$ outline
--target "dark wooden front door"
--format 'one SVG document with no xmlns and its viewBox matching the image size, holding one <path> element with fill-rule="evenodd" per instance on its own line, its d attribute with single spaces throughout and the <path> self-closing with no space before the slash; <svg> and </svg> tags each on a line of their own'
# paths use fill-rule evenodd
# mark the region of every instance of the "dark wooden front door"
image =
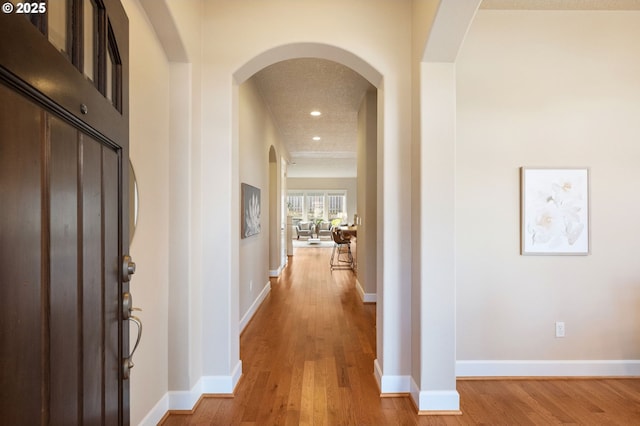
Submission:
<svg viewBox="0 0 640 426">
<path fill-rule="evenodd" d="M 129 325 L 123 318 L 123 294 L 128 291 L 127 277 L 123 277 L 123 259 L 128 250 L 128 22 L 119 1 L 99 0 L 54 0 L 28 14 L 0 12 L 0 423 L 15 425 L 129 424 L 129 390 L 123 367 L 129 354 Z"/>
</svg>

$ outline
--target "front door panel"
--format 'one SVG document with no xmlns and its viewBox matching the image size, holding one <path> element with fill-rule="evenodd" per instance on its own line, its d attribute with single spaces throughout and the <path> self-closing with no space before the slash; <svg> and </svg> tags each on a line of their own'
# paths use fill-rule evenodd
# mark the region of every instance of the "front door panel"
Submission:
<svg viewBox="0 0 640 426">
<path fill-rule="evenodd" d="M 70 1 L 70 16 L 77 20 L 82 6 L 91 3 L 96 7 L 96 70 L 91 81 L 80 71 L 82 62 L 72 63 L 70 58 L 81 58 L 81 51 L 63 57 L 46 38 L 46 25 L 31 25 L 46 20 L 44 14 L 39 20 L 13 14 L 0 14 L 0 415 L 2 424 L 30 425 L 129 424 L 128 381 L 123 377 L 122 366 L 129 351 L 128 323 L 122 316 L 122 296 L 130 287 L 120 276 L 123 255 L 128 253 L 128 184 L 128 168 L 127 21 L 121 6 L 117 0 Z M 117 60 L 107 74 L 103 67 L 107 48 Z M 106 74 L 114 77 L 106 96 Z M 83 34 L 75 26 L 72 34 Z"/>
<path fill-rule="evenodd" d="M 0 85 L 0 135 L 4 135 L 0 149 L 1 204 L 0 237 L 0 316 L 2 327 L 0 338 L 0 411 L 6 424 L 91 424 L 105 420 L 105 424 L 120 424 L 122 391 L 121 366 L 121 334 L 125 325 L 119 312 L 121 285 L 119 281 L 120 252 L 120 183 L 122 161 L 117 153 Z M 19 133 L 19 139 L 5 136 Z"/>
<path fill-rule="evenodd" d="M 46 371 L 41 355 L 46 345 L 44 329 L 48 315 L 41 309 L 43 299 L 42 282 L 44 257 L 41 249 L 43 236 L 42 211 L 42 180 L 41 113 L 37 107 L 0 85 L 0 178 L 0 411 L 5 424 L 40 424 L 42 407 L 46 405 L 43 396 L 49 393 L 43 386 Z"/>
<path fill-rule="evenodd" d="M 45 138 L 42 142 L 49 155 L 49 243 L 49 282 L 45 279 L 45 290 L 49 293 L 50 402 L 51 418 L 63 424 L 75 424 L 78 418 L 80 403 L 79 375 L 83 372 L 78 368 L 80 355 L 79 347 L 82 337 L 78 330 L 81 319 L 78 300 L 83 288 L 82 282 L 78 280 L 78 228 L 82 226 L 78 221 L 78 152 L 77 131 L 70 126 L 44 112 Z M 46 303 L 42 307 L 46 312 Z"/>
</svg>

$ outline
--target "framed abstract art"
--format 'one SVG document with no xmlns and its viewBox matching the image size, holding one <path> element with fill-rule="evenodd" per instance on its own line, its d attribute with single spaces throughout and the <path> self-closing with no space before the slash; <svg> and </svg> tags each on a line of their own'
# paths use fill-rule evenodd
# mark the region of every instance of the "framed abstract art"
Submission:
<svg viewBox="0 0 640 426">
<path fill-rule="evenodd" d="M 261 196 L 260 189 L 244 183 L 242 183 L 241 186 L 241 223 L 241 238 L 246 238 L 260 233 L 261 229 Z"/>
<path fill-rule="evenodd" d="M 590 251 L 589 230 L 589 168 L 543 168 L 521 167 L 521 255 L 588 255 Z"/>
</svg>

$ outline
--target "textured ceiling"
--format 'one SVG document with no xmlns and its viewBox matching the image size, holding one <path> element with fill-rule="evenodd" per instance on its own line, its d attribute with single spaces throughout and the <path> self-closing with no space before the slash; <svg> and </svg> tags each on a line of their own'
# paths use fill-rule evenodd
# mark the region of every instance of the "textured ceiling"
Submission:
<svg viewBox="0 0 640 426">
<path fill-rule="evenodd" d="M 313 58 L 299 58 L 276 63 L 252 76 L 271 113 L 293 162 L 288 171 L 289 177 L 355 177 L 356 167 L 357 115 L 359 105 L 366 91 L 372 87 L 363 77 L 349 68 L 331 61 Z M 322 116 L 312 117 L 309 113 L 314 110 L 322 111 Z M 320 136 L 320 141 L 313 141 L 313 136 Z"/>
</svg>

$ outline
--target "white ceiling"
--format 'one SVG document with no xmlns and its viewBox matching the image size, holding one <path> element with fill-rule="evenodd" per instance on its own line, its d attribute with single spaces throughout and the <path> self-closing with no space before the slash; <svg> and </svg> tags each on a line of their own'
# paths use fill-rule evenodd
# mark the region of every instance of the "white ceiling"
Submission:
<svg viewBox="0 0 640 426">
<path fill-rule="evenodd" d="M 292 161 L 288 168 L 288 177 L 356 177 L 357 116 L 359 105 L 366 91 L 373 86 L 355 71 L 338 63 L 322 59 L 312 58 L 299 58 L 276 63 L 258 72 L 253 77 L 271 113 Z M 312 117 L 309 113 L 315 109 L 323 113 L 320 117 Z M 313 141 L 313 136 L 320 136 L 320 141 Z"/>
<path fill-rule="evenodd" d="M 357 110 L 364 93 L 373 87 L 368 81 L 351 69 L 335 62 L 314 58 L 299 58 L 276 63 L 252 76 L 271 113 L 291 158 L 291 163 L 288 168 L 288 177 L 356 177 Z M 484 9 L 529 10 L 640 10 L 640 0 L 483 0 L 480 7 Z M 314 109 L 322 112 L 321 117 L 313 117 L 309 114 Z M 315 136 L 321 137 L 320 141 L 311 140 Z"/>
</svg>

